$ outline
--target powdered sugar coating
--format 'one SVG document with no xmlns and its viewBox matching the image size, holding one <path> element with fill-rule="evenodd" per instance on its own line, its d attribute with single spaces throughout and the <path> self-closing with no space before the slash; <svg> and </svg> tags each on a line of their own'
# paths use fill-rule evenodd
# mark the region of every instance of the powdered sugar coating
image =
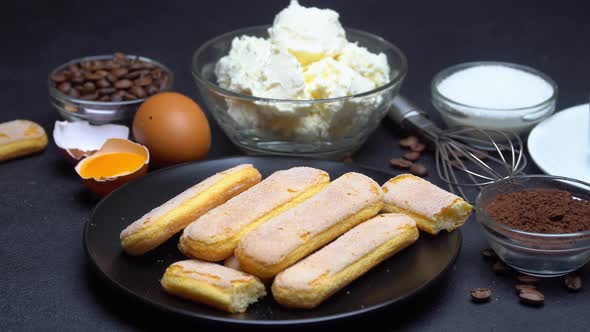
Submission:
<svg viewBox="0 0 590 332">
<path fill-rule="evenodd" d="M 42 127 L 35 123 L 27 120 L 15 120 L 3 123 L 0 123 L 0 145 L 7 144 L 22 140 L 29 139 L 33 139 L 43 137 L 45 133 Z"/>
<path fill-rule="evenodd" d="M 218 264 L 192 259 L 194 260 L 186 260 L 177 262 L 171 265 L 169 269 L 173 267 L 182 267 L 182 276 L 192 278 L 196 280 L 203 281 L 215 286 L 228 289 L 232 288 L 234 282 L 250 282 L 257 279 L 252 276 L 237 270 L 235 270 Z"/>
<path fill-rule="evenodd" d="M 299 289 L 313 289 L 313 283 L 321 277 L 330 278 L 382 245 L 398 236 L 408 229 L 416 226 L 415 221 L 406 215 L 393 213 L 378 215 L 358 225 L 328 245 L 277 275 L 274 282 L 279 287 L 285 287 Z"/>
<path fill-rule="evenodd" d="M 253 165 L 249 164 L 242 164 L 222 172 L 216 174 L 189 188 L 158 207 L 155 208 L 134 222 L 122 231 L 120 235 L 121 239 L 142 229 L 150 225 L 162 216 L 180 205 L 184 202 L 200 194 L 227 176 L 238 172 L 247 168 L 253 168 Z"/>
<path fill-rule="evenodd" d="M 443 208 L 451 206 L 459 197 L 438 187 L 435 185 L 421 178 L 407 174 L 402 174 L 390 180 L 383 185 L 384 193 L 384 203 L 394 205 L 399 208 L 415 213 L 430 219 L 435 219 L 435 216 L 440 213 Z"/>
<path fill-rule="evenodd" d="M 357 173 L 347 173 L 334 181 L 313 197 L 293 208 L 273 218 L 250 233 L 240 242 L 239 247 L 244 254 L 255 260 L 264 264 L 277 264 L 286 256 L 311 238 L 350 216 L 354 215 L 366 207 L 379 202 L 382 198 L 382 190 L 376 182 L 367 176 Z"/>
<path fill-rule="evenodd" d="M 308 167 L 295 167 L 290 169 L 275 172 L 263 181 L 229 200 L 224 204 L 210 211 L 199 218 L 185 229 L 183 236 L 187 236 L 192 239 L 207 243 L 213 243 L 233 235 L 249 224 L 254 222 L 278 207 L 290 201 L 303 192 L 315 186 L 328 182 L 330 176 L 324 171 Z"/>
</svg>

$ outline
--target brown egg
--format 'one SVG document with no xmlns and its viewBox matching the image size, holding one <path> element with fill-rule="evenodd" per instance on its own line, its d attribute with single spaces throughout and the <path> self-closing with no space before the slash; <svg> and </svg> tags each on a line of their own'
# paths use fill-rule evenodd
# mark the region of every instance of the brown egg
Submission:
<svg viewBox="0 0 590 332">
<path fill-rule="evenodd" d="M 146 146 L 150 152 L 151 159 L 156 166 L 167 165 L 202 159 L 206 156 L 210 148 L 211 138 L 209 123 L 201 108 L 190 98 L 179 93 L 171 92 L 162 92 L 148 98 L 139 108 L 134 118 L 132 129 L 133 135 L 136 141 Z"/>
</svg>

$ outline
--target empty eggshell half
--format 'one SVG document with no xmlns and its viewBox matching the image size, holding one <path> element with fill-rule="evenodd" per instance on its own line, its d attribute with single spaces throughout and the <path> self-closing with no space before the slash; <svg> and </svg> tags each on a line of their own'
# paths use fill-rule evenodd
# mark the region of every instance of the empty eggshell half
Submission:
<svg viewBox="0 0 590 332">
<path fill-rule="evenodd" d="M 75 164 L 81 159 L 90 155 L 97 151 L 108 139 L 113 138 L 128 139 L 130 129 L 124 125 L 110 124 L 94 126 L 85 121 L 77 121 L 73 122 L 63 121 L 56 121 L 54 126 L 53 137 L 57 146 L 63 150 L 67 158 Z"/>
<path fill-rule="evenodd" d="M 96 193 L 104 196 L 125 183 L 146 174 L 150 158 L 148 149 L 144 146 L 126 139 L 112 138 L 106 141 L 98 151 L 80 161 L 76 166 L 75 170 L 82 179 L 87 187 Z"/>
</svg>

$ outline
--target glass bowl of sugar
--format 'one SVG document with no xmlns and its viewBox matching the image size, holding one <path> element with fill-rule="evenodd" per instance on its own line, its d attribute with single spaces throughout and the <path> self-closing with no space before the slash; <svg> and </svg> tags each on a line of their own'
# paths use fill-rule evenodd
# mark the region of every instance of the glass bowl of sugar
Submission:
<svg viewBox="0 0 590 332">
<path fill-rule="evenodd" d="M 441 71 L 434 77 L 431 85 L 432 99 L 433 106 L 439 111 L 443 120 L 448 127 L 466 126 L 489 130 L 511 131 L 517 134 L 526 134 L 538 123 L 552 114 L 555 110 L 558 88 L 555 82 L 547 75 L 535 69 L 525 66 L 511 63 L 490 61 L 464 63 L 449 67 Z"/>
</svg>

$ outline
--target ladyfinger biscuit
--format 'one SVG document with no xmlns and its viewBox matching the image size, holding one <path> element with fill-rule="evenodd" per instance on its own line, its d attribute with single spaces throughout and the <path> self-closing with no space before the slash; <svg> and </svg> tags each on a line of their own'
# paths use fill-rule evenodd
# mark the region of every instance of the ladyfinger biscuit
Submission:
<svg viewBox="0 0 590 332">
<path fill-rule="evenodd" d="M 48 141 L 47 136 L 44 130 L 41 126 L 34 122 L 26 120 L 16 120 L 8 122 L 0 123 L 0 162 L 7 160 L 16 158 L 31 154 L 43 150 L 46 146 Z"/>
<path fill-rule="evenodd" d="M 402 174 L 391 179 L 383 185 L 384 197 L 384 204 L 383 211 L 388 212 L 405 213 L 415 220 L 419 229 L 434 235 L 443 230 L 451 231 L 462 226 L 471 213 L 472 206 L 459 197 L 440 188 L 421 178 L 408 174 Z"/>
<path fill-rule="evenodd" d="M 360 224 L 326 246 L 280 273 L 275 277 L 272 287 L 272 294 L 276 301 L 285 306 L 297 308 L 313 308 L 384 260 L 418 240 L 419 233 L 415 223 L 410 217 L 402 214 L 382 214 Z"/>
<path fill-rule="evenodd" d="M 123 230 L 120 235 L 121 243 L 124 250 L 131 255 L 141 255 L 157 247 L 181 230 L 197 218 L 214 208 L 224 203 L 234 196 L 260 182 L 262 176 L 251 164 L 244 164 L 214 175 L 195 185 L 146 214 Z"/>
<path fill-rule="evenodd" d="M 228 201 L 224 204 L 202 216 L 188 226 L 184 231 L 179 243 L 179 249 L 187 256 L 209 261 L 217 261 L 222 260 L 232 255 L 240 239 L 248 233 L 271 218 L 293 207 L 314 195 L 329 183 L 329 176 L 325 171 L 307 167 L 297 167 L 276 172 L 255 186 Z"/>
<path fill-rule="evenodd" d="M 382 191 L 378 184 L 367 176 L 357 173 L 347 173 L 334 181 L 313 197 L 293 208 L 273 218 L 250 233 L 240 241 L 235 253 L 239 261 L 241 269 L 262 278 L 268 278 L 273 276 L 347 231 L 359 223 L 368 219 L 377 214 L 382 207 Z"/>
<path fill-rule="evenodd" d="M 255 277 L 247 274 L 218 264 L 194 260 L 185 260 L 173 264 L 167 268 L 161 281 L 163 288 L 169 293 L 187 299 L 206 304 L 231 313 L 244 313 L 249 305 L 266 295 L 265 286 Z"/>
</svg>

